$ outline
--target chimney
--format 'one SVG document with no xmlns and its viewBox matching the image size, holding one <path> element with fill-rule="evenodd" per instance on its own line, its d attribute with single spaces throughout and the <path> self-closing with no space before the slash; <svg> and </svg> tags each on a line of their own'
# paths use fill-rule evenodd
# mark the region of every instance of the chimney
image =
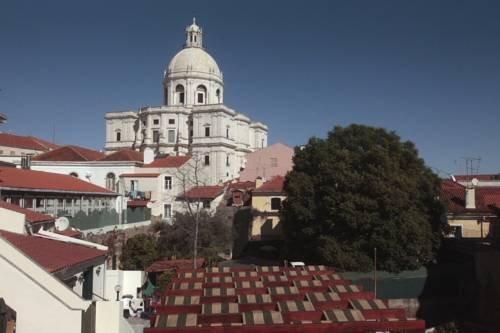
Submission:
<svg viewBox="0 0 500 333">
<path fill-rule="evenodd" d="M 148 147 L 144 149 L 143 156 L 143 163 L 145 164 L 149 164 L 153 162 L 155 157 L 154 150 Z"/>
<path fill-rule="evenodd" d="M 264 182 L 264 179 L 261 177 L 257 177 L 255 181 L 255 187 L 256 189 L 262 186 Z"/>
<path fill-rule="evenodd" d="M 468 209 L 476 209 L 475 194 L 475 189 L 473 185 L 468 185 L 465 190 L 465 208 Z"/>
</svg>

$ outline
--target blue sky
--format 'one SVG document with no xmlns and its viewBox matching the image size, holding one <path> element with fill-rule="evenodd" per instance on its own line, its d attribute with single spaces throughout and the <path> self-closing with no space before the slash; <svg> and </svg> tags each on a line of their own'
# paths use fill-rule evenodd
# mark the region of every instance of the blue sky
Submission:
<svg viewBox="0 0 500 333">
<path fill-rule="evenodd" d="M 226 104 L 270 126 L 269 141 L 299 145 L 312 136 L 323 136 L 335 125 L 359 123 L 384 127 L 395 131 L 405 139 L 414 141 L 428 165 L 447 172 L 464 173 L 464 156 L 481 156 L 480 172 L 500 172 L 500 2 L 476 0 L 464 1 L 407 0 L 283 1 L 159 1 L 43 1 L 1 0 L 0 8 L 0 111 L 8 115 L 9 121 L 1 130 L 52 139 L 54 127 L 56 141 L 101 149 L 104 144 L 104 114 L 109 111 L 133 109 L 147 105 L 160 105 L 162 101 L 162 73 L 171 58 L 184 42 L 184 30 L 194 15 L 204 30 L 204 44 L 224 71 Z"/>
</svg>

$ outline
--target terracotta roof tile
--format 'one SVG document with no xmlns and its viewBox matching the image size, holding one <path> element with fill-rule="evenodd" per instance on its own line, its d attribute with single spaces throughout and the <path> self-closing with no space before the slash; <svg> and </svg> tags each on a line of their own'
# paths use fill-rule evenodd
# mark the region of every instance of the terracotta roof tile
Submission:
<svg viewBox="0 0 500 333">
<path fill-rule="evenodd" d="M 157 177 L 161 174 L 159 173 L 124 173 L 119 176 L 121 177 L 127 177 L 148 178 L 152 178 Z"/>
<path fill-rule="evenodd" d="M 41 151 L 48 151 L 56 148 L 60 146 L 51 143 L 45 140 L 41 139 L 31 136 L 24 136 L 6 133 L 0 133 L 0 146 L 4 146 L 23 149 L 27 149 Z"/>
<path fill-rule="evenodd" d="M 19 206 L 14 204 L 8 203 L 4 201 L 0 201 L 0 208 L 2 208 L 17 212 L 25 215 L 26 222 L 33 223 L 52 222 L 56 220 L 52 217 L 52 216 L 33 211 Z"/>
<path fill-rule="evenodd" d="M 10 243 L 41 266 L 51 273 L 99 258 L 105 256 L 108 252 L 89 247 L 36 236 L 18 234 L 0 230 L 0 235 Z"/>
<path fill-rule="evenodd" d="M 282 176 L 277 176 L 272 179 L 271 180 L 266 182 L 258 188 L 253 191 L 255 193 L 264 193 L 262 192 L 269 193 L 281 193 L 283 192 L 284 182 L 284 177 Z"/>
<path fill-rule="evenodd" d="M 223 194 L 224 190 L 224 186 L 215 185 L 213 186 L 203 186 L 195 187 L 191 189 L 184 194 L 180 196 L 181 198 L 198 199 L 214 199 L 220 195 Z"/>
<path fill-rule="evenodd" d="M 185 164 L 191 157 L 189 156 L 166 156 L 168 157 L 160 158 L 155 160 L 151 163 L 146 165 L 144 165 L 144 167 L 149 168 L 177 168 Z"/>
<path fill-rule="evenodd" d="M 479 175 L 470 176 L 464 175 L 454 175 L 454 176 L 457 181 L 465 181 L 470 180 L 473 178 L 475 178 L 479 180 L 480 181 L 492 181 L 496 180 L 500 181 L 500 174 L 483 174 Z"/>
<path fill-rule="evenodd" d="M 143 153 L 141 152 L 130 149 L 124 149 L 105 156 L 105 157 L 101 158 L 100 161 L 130 161 L 143 162 Z"/>
<path fill-rule="evenodd" d="M 116 195 L 114 192 L 85 181 L 76 178 L 71 176 L 47 172 L 13 168 L 4 168 L 0 167 L 0 188 L 10 188 L 30 190 L 44 190 L 54 192 L 90 193 L 109 195 Z"/>
<path fill-rule="evenodd" d="M 63 146 L 53 150 L 33 157 L 33 161 L 95 161 L 107 157 L 104 153 L 94 150 L 77 146 L 70 145 L 66 146 Z"/>
<path fill-rule="evenodd" d="M 441 184 L 441 197 L 447 206 L 449 212 L 454 213 L 464 213 L 468 212 L 470 213 L 475 212 L 492 213 L 496 209 L 500 209 L 500 187 L 476 187 L 475 189 L 476 209 L 465 209 L 465 186 L 450 180 L 444 180 Z"/>
</svg>

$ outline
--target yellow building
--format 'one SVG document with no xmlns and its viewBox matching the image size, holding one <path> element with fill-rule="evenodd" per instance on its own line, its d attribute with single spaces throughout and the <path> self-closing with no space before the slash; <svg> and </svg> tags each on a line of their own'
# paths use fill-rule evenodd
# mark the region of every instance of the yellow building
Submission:
<svg viewBox="0 0 500 333">
<path fill-rule="evenodd" d="M 450 233 L 446 236 L 456 238 L 493 238 L 498 236 L 498 232 L 495 228 L 499 220 L 500 206 L 500 187 L 496 186 L 477 186 L 470 184 L 465 186 L 457 182 L 446 180 L 441 184 L 441 197 L 447 209 L 447 221 L 450 228 Z"/>
<path fill-rule="evenodd" d="M 265 182 L 260 178 L 256 178 L 255 188 L 252 192 L 251 206 L 254 213 L 254 217 L 249 229 L 250 240 L 261 240 L 280 239 L 282 236 L 282 231 L 279 214 L 280 212 L 282 202 L 286 197 L 283 189 L 284 177 L 280 176 L 277 176 L 269 181 Z"/>
</svg>

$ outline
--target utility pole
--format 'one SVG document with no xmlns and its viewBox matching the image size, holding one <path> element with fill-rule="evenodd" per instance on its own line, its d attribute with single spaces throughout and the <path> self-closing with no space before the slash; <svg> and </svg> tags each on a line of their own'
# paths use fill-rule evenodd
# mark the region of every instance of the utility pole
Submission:
<svg viewBox="0 0 500 333">
<path fill-rule="evenodd" d="M 374 251 L 374 293 L 376 299 L 377 297 L 377 249 L 375 246 Z"/>
</svg>

